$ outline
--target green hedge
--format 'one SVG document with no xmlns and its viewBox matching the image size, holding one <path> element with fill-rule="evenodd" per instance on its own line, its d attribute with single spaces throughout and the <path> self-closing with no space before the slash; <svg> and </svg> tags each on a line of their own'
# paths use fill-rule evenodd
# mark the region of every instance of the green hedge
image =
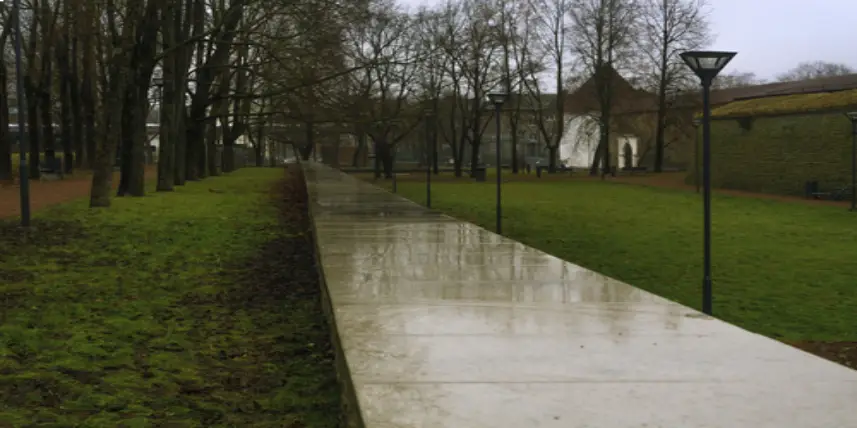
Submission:
<svg viewBox="0 0 857 428">
<path fill-rule="evenodd" d="M 799 115 L 754 119 L 749 130 L 742 128 L 735 119 L 712 122 L 712 185 L 716 187 L 772 194 L 804 196 L 805 181 L 818 181 L 822 190 L 833 190 L 850 182 L 851 170 L 851 124 L 840 112 L 829 114 Z M 691 168 L 687 179 L 687 183 L 693 183 L 694 172 Z"/>
<path fill-rule="evenodd" d="M 712 117 L 719 118 L 757 116 L 771 116 L 787 114 L 832 110 L 846 110 L 857 106 L 857 90 L 849 90 L 835 92 L 776 96 L 738 101 L 730 103 L 712 110 Z"/>
</svg>

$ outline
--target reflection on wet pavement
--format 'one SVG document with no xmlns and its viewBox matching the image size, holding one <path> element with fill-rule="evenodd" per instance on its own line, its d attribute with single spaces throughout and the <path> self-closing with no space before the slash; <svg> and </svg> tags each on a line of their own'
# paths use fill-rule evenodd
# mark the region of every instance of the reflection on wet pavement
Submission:
<svg viewBox="0 0 857 428">
<path fill-rule="evenodd" d="M 407 201 L 321 165 L 307 164 L 306 169 L 320 257 L 341 343 L 366 427 L 804 427 L 857 427 L 857 413 L 850 404 L 857 400 L 857 372 L 740 329 L 644 291 Z"/>
</svg>

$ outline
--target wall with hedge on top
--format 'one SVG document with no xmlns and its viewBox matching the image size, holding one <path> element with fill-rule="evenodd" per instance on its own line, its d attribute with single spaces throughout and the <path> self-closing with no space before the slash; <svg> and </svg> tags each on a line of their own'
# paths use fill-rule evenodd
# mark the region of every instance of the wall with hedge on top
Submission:
<svg viewBox="0 0 857 428">
<path fill-rule="evenodd" d="M 750 131 L 734 120 L 713 121 L 712 126 L 711 150 L 712 154 L 712 183 L 714 187 L 784 195 L 804 196 L 805 181 L 818 181 L 822 190 L 833 190 L 849 182 L 851 174 L 851 123 L 842 113 L 774 117 L 753 119 Z"/>
<path fill-rule="evenodd" d="M 808 94 L 763 98 L 739 101 L 714 109 L 711 134 L 712 168 L 712 186 L 722 188 L 783 195 L 804 196 L 806 181 L 818 181 L 821 191 L 835 190 L 850 183 L 851 171 L 851 123 L 843 113 L 857 107 L 857 90 L 830 93 Z M 694 171 L 690 170 L 686 182 L 694 183 Z"/>
</svg>

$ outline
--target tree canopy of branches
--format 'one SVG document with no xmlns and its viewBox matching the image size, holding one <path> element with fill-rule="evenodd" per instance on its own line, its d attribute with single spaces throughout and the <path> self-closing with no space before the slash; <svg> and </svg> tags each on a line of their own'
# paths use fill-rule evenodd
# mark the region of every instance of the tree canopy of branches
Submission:
<svg viewBox="0 0 857 428">
<path fill-rule="evenodd" d="M 59 162 L 56 153 L 62 150 L 62 168 L 67 175 L 78 169 L 93 169 L 90 206 L 109 207 L 115 166 L 120 172 L 117 195 L 143 196 L 145 185 L 144 174 L 150 138 L 147 127 L 154 110 L 158 113 L 157 191 L 171 191 L 178 185 L 236 169 L 235 146 L 242 137 L 251 142 L 257 165 L 263 162 L 266 144 L 276 140 L 263 137 L 272 125 L 301 120 L 308 125 L 331 120 L 330 107 L 323 102 L 335 79 L 350 72 L 344 60 L 345 36 L 349 25 L 360 25 L 360 20 L 348 20 L 368 9 L 368 2 L 336 0 L 106 0 L 99 2 L 80 0 L 32 0 L 23 3 L 20 16 L 24 49 L 24 92 L 9 95 L 27 100 L 27 110 L 18 112 L 25 121 L 30 153 L 30 172 L 32 179 Z M 6 123 L 0 123 L 3 145 L 0 149 L 0 178 L 10 178 L 10 148 Z M 11 60 L 10 8 L 2 8 L 3 31 L 0 35 L 5 63 Z M 5 67 L 0 75 L 3 91 L 0 117 L 9 118 L 10 107 L 5 91 L 14 75 Z M 300 147 L 302 156 L 308 157 L 314 145 L 309 141 Z"/>
<path fill-rule="evenodd" d="M 796 81 L 853 74 L 855 73 L 855 69 L 847 64 L 819 61 L 805 62 L 800 63 L 792 69 L 776 77 L 778 81 Z"/>
<path fill-rule="evenodd" d="M 656 169 L 662 164 L 666 101 L 686 77 L 676 53 L 705 46 L 709 40 L 703 0 L 449 0 L 413 11 L 393 0 L 27 0 L 21 12 L 24 48 L 24 92 L 7 94 L 27 101 L 27 110 L 18 112 L 27 124 L 32 178 L 46 168 L 60 163 L 66 175 L 81 169 L 92 169 L 91 207 L 110 206 L 115 168 L 119 170 L 118 196 L 143 196 L 147 161 L 157 156 L 157 191 L 171 191 L 187 182 L 234 171 L 248 158 L 257 165 L 278 159 L 287 145 L 305 160 L 313 155 L 319 140 L 326 141 L 348 133 L 357 141 L 353 162 L 370 148 L 376 156 L 376 175 L 391 176 L 398 146 L 413 138 L 427 116 L 434 117 L 434 134 L 459 176 L 468 164 L 471 170 L 479 167 L 482 141 L 493 113 L 486 94 L 499 89 L 513 96 L 502 112 L 511 130 L 512 170 L 518 171 L 518 141 L 523 129 L 538 135 L 554 169 L 567 120 L 565 103 L 571 85 L 594 79 L 600 137 L 590 172 L 610 168 L 610 119 L 614 108 L 613 73 L 631 71 L 659 96 Z M 0 120 L 0 179 L 10 178 L 11 162 L 8 126 Z M 10 62 L 13 18 L 7 8 L 0 10 L 2 56 Z M 843 73 L 851 69 L 825 64 L 800 65 L 791 76 Z M 0 75 L 0 118 L 9 118 L 10 104 L 5 96 L 14 73 L 7 66 Z M 157 125 L 157 153 L 149 153 L 152 125 Z M 745 81 L 724 76 L 718 82 L 730 86 Z"/>
</svg>

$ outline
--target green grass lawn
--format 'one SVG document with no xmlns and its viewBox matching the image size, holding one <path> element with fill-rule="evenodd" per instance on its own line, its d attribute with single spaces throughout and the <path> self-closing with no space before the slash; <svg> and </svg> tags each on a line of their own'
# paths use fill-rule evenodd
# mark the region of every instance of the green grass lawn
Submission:
<svg viewBox="0 0 857 428">
<path fill-rule="evenodd" d="M 716 316 L 761 334 L 789 341 L 857 341 L 857 324 L 854 313 L 857 301 L 857 214 L 840 208 L 717 195 L 713 200 L 713 242 L 714 310 Z M 681 191 L 588 181 L 506 183 L 503 188 L 504 232 L 510 237 L 575 263 L 696 308 L 701 308 L 702 242 L 702 204 L 699 195 Z M 433 186 L 433 207 L 494 230 L 494 184 L 458 183 L 438 183 Z M 401 180 L 398 193 L 423 204 L 425 197 L 425 183 Z"/>
<path fill-rule="evenodd" d="M 328 332 L 318 298 L 319 291 L 305 220 L 286 207 L 304 207 L 294 196 L 271 197 L 273 183 L 283 178 L 283 169 L 252 168 L 184 186 L 172 193 L 155 193 L 143 198 L 119 198 L 109 210 L 88 210 L 85 199 L 37 213 L 31 234 L 23 234 L 12 221 L 0 222 L 0 382 L 0 426 L 173 427 L 330 427 L 339 424 L 339 401 Z"/>
</svg>

